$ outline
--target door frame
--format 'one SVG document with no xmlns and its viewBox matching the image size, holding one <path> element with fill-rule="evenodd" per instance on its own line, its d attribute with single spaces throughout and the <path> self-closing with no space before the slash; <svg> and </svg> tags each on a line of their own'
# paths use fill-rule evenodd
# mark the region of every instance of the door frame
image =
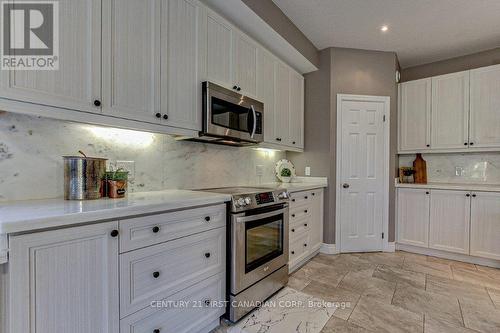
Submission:
<svg viewBox="0 0 500 333">
<path fill-rule="evenodd" d="M 384 128 L 384 168 L 385 172 L 383 173 L 384 185 L 382 190 L 384 194 L 383 199 L 383 227 L 384 237 L 380 251 L 391 252 L 388 241 L 389 235 L 389 198 L 390 160 L 390 96 L 384 96 L 358 95 L 346 94 L 337 94 L 337 133 L 336 137 L 337 141 L 336 148 L 336 199 L 335 222 L 335 242 L 337 252 L 342 253 L 341 234 L 341 185 L 342 181 L 341 176 L 341 161 L 339 157 L 342 150 L 342 107 L 342 102 L 347 101 L 374 102 L 380 102 L 384 103 L 384 113 L 385 117 Z"/>
</svg>

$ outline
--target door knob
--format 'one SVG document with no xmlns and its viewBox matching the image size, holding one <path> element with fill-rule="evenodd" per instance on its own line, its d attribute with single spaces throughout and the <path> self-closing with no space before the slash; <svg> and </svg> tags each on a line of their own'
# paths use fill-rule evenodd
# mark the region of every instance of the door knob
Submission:
<svg viewBox="0 0 500 333">
<path fill-rule="evenodd" d="M 350 185 L 346 183 L 344 183 L 343 185 L 343 189 L 344 188 L 346 189 L 350 187 Z"/>
</svg>

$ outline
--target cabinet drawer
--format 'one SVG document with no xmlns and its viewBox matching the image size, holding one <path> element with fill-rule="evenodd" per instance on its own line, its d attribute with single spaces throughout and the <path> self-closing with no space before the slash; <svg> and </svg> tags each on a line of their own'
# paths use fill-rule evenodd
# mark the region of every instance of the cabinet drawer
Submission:
<svg viewBox="0 0 500 333">
<path fill-rule="evenodd" d="M 323 189 L 315 189 L 311 190 L 297 192 L 294 192 L 290 193 L 290 210 L 292 210 L 296 207 L 300 206 L 304 204 L 309 203 L 315 199 L 320 193 Z"/>
<path fill-rule="evenodd" d="M 120 252 L 124 252 L 156 244 L 204 231 L 225 226 L 226 220 L 226 207 L 223 203 L 222 205 L 204 207 L 148 216 L 129 219 L 120 221 L 120 227 L 121 231 L 120 240 Z"/>
<path fill-rule="evenodd" d="M 224 314 L 225 308 L 221 301 L 225 301 L 225 276 L 222 272 L 191 287 L 158 302 L 154 302 L 151 306 L 132 315 L 120 321 L 121 333 L 151 333 L 158 329 L 162 333 L 186 333 L 208 331 L 207 326 Z M 206 300 L 212 303 L 208 306 L 204 305 Z"/>
<path fill-rule="evenodd" d="M 150 302 L 165 298 L 206 278 L 225 270 L 225 227 L 201 233 L 154 246 L 130 252 L 120 255 L 120 290 L 121 318 L 149 306 Z"/>
<path fill-rule="evenodd" d="M 290 229 L 289 238 L 291 241 L 295 239 L 305 233 L 309 233 L 311 229 L 311 223 L 308 219 L 304 219 L 300 221 L 298 221 L 292 225 L 290 225 Z"/>
<path fill-rule="evenodd" d="M 295 206 L 290 209 L 290 224 L 292 224 L 296 221 L 302 220 L 305 218 L 311 218 L 312 208 L 311 202 L 305 202 L 305 203 L 299 206 Z"/>
<path fill-rule="evenodd" d="M 289 247 L 289 262 L 291 263 L 291 267 L 294 263 L 294 261 L 300 260 L 301 257 L 308 251 L 309 241 L 309 237 L 310 237 L 308 233 L 303 233 L 298 237 L 290 242 Z"/>
</svg>

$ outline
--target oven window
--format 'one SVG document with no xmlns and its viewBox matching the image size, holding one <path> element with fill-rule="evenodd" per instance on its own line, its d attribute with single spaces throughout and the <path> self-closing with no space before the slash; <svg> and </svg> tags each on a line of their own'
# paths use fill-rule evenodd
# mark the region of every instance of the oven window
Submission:
<svg viewBox="0 0 500 333">
<path fill-rule="evenodd" d="M 248 223 L 246 223 L 246 234 L 245 238 L 246 246 L 246 259 L 245 272 L 247 273 L 256 268 L 283 254 L 283 229 L 284 223 L 283 218 L 283 214 L 278 214 L 278 215 L 264 219 Z"/>
<path fill-rule="evenodd" d="M 238 131 L 247 132 L 251 132 L 251 127 L 253 127 L 253 115 L 250 109 L 241 106 L 212 96 L 211 101 L 212 123 L 219 126 Z"/>
</svg>

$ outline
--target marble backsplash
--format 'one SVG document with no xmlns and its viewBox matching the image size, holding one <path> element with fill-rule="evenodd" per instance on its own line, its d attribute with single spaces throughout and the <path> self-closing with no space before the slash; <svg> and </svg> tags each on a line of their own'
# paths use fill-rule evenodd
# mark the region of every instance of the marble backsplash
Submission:
<svg viewBox="0 0 500 333">
<path fill-rule="evenodd" d="M 76 155 L 79 149 L 91 156 L 108 158 L 111 165 L 115 165 L 117 161 L 134 161 L 135 169 L 135 176 L 130 182 L 129 188 L 130 192 L 170 189 L 191 189 L 238 185 L 248 185 L 275 181 L 274 166 L 276 161 L 285 157 L 285 152 L 256 150 L 252 148 L 242 148 L 176 141 L 172 136 L 88 125 L 4 112 L 0 112 L 0 201 L 36 199 L 63 197 L 63 155 Z M 255 175 L 257 165 L 262 166 L 262 176 Z"/>
<path fill-rule="evenodd" d="M 432 154 L 423 154 L 422 156 L 427 163 L 427 168 L 428 182 L 445 183 L 472 184 L 500 184 L 500 153 L 472 153 Z M 399 166 L 411 166 L 415 158 L 415 155 L 399 155 Z"/>
</svg>

